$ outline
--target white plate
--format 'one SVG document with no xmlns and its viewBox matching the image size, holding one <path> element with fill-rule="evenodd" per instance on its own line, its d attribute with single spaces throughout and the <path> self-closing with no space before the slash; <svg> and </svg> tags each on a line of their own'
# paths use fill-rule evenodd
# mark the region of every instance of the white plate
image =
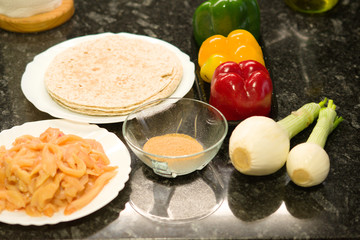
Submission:
<svg viewBox="0 0 360 240">
<path fill-rule="evenodd" d="M 118 166 L 117 173 L 115 177 L 109 181 L 95 199 L 83 208 L 69 215 L 64 215 L 62 211 L 56 213 L 51 217 L 41 216 L 43 217 L 32 217 L 28 215 L 23 211 L 2 211 L 0 214 L 0 222 L 11 224 L 30 225 L 36 225 L 55 224 L 61 222 L 74 220 L 85 216 L 92 213 L 101 208 L 118 196 L 119 191 L 123 189 L 125 184 L 129 178 L 131 160 L 130 155 L 126 147 L 120 139 L 113 133 L 107 131 L 107 130 L 94 125 L 83 123 L 77 123 L 67 120 L 55 119 L 57 120 L 48 120 L 26 123 L 20 126 L 14 127 L 8 130 L 5 130 L 0 133 L 0 145 L 4 145 L 9 149 L 15 138 L 25 134 L 29 134 L 37 137 L 49 127 L 58 128 L 66 134 L 75 134 L 84 138 L 90 138 L 95 139 L 101 143 L 108 157 L 109 157 L 111 166 Z"/>
<path fill-rule="evenodd" d="M 112 34 L 114 33 L 102 33 L 100 34 L 88 35 L 68 40 L 58 44 L 50 48 L 34 57 L 33 61 L 28 64 L 22 77 L 21 84 L 21 88 L 26 98 L 38 109 L 49 114 L 54 117 L 89 123 L 108 123 L 121 122 L 125 120 L 126 116 L 111 116 L 107 117 L 99 116 L 91 116 L 73 112 L 58 105 L 50 96 L 45 88 L 44 79 L 44 75 L 49 64 L 56 55 L 66 49 L 84 41 L 90 40 Z M 178 49 L 178 48 L 171 44 L 162 40 L 146 36 L 127 33 L 117 33 L 119 35 L 125 35 L 130 37 L 142 39 L 154 43 L 160 44 L 172 50 L 180 59 L 183 67 L 183 78 L 175 92 L 170 96 L 180 98 L 186 95 L 192 87 L 195 79 L 195 68 L 194 63 L 191 62 L 189 56 Z"/>
</svg>

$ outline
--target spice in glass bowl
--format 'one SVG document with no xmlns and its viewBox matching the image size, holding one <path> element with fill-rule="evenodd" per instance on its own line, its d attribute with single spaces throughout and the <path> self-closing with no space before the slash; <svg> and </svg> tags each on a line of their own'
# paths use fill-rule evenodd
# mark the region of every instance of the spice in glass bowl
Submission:
<svg viewBox="0 0 360 240">
<path fill-rule="evenodd" d="M 171 134 L 167 134 L 150 138 L 144 145 L 143 150 L 149 153 L 157 155 L 166 156 L 181 156 L 194 154 L 203 151 L 203 147 L 197 140 L 190 136 L 185 134 L 173 133 L 169 133 Z"/>
</svg>

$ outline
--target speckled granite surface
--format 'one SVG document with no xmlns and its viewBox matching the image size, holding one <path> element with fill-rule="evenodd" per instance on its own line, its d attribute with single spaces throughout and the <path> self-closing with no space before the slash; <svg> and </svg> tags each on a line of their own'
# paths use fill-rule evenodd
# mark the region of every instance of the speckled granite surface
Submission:
<svg viewBox="0 0 360 240">
<path fill-rule="evenodd" d="M 157 177 L 132 155 L 132 173 L 125 187 L 111 203 L 96 212 L 78 220 L 52 225 L 27 227 L 0 223 L 0 239 L 84 239 L 157 238 L 196 239 L 200 238 L 243 239 L 360 239 L 360 189 L 358 173 L 360 169 L 359 153 L 360 107 L 360 59 L 359 55 L 360 45 L 360 1 L 341 0 L 333 10 L 321 15 L 308 15 L 297 13 L 287 7 L 283 1 L 271 1 L 259 0 L 262 17 L 262 44 L 275 87 L 276 97 L 274 119 L 280 119 L 307 101 L 319 101 L 325 97 L 332 98 L 338 106 L 338 113 L 346 119 L 329 137 L 325 148 L 331 159 L 330 174 L 324 183 L 314 188 L 302 189 L 291 183 L 284 169 L 272 175 L 264 177 L 249 177 L 236 172 L 230 163 L 227 151 L 228 143 L 226 139 L 219 153 L 207 168 L 199 172 L 171 181 Z M 197 0 L 155 0 L 135 1 L 113 0 L 93 1 L 75 0 L 76 13 L 70 21 L 55 29 L 41 33 L 23 34 L 0 31 L 0 129 L 4 130 L 26 122 L 53 118 L 37 109 L 24 97 L 20 87 L 20 80 L 27 64 L 38 54 L 57 43 L 79 36 L 104 32 L 128 32 L 160 38 L 178 47 L 195 61 L 197 49 L 193 42 L 191 20 L 194 10 L 203 1 Z M 138 213 L 144 210 L 166 217 L 169 212 L 175 216 L 193 218 L 187 222 L 174 224 L 150 219 Z M 101 125 L 121 137 L 121 123 Z M 305 141 L 311 129 L 301 133 L 292 140 L 292 145 Z M 186 96 L 198 98 L 198 93 L 195 88 Z M 172 201 L 166 201 L 171 194 Z"/>
</svg>

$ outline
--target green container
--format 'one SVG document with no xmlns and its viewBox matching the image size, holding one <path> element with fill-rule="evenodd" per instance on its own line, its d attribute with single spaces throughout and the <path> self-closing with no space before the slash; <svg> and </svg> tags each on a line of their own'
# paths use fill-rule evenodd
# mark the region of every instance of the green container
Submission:
<svg viewBox="0 0 360 240">
<path fill-rule="evenodd" d="M 325 12 L 331 9 L 337 4 L 338 0 L 285 0 L 285 2 L 288 6 L 297 11 L 307 13 L 320 13 Z"/>
</svg>

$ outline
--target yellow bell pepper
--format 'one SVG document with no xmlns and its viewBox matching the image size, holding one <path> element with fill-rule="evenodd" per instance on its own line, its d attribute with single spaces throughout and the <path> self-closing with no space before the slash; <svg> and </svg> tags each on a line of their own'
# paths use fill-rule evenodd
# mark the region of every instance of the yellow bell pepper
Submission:
<svg viewBox="0 0 360 240">
<path fill-rule="evenodd" d="M 198 63 L 200 67 L 200 73 L 201 77 L 204 81 L 211 82 L 212 77 L 215 70 L 221 63 L 229 61 L 233 61 L 238 63 L 242 61 L 249 60 L 254 60 L 260 63 L 265 66 L 263 55 L 261 48 L 254 36 L 249 32 L 242 29 L 232 31 L 227 37 L 220 35 L 215 35 L 210 37 L 203 42 L 199 50 L 198 59 Z"/>
<path fill-rule="evenodd" d="M 215 70 L 220 64 L 228 61 L 226 57 L 225 57 L 221 55 L 215 54 L 211 56 L 210 56 L 206 62 L 203 65 L 200 70 L 200 75 L 203 80 L 209 83 L 211 82 L 212 76 Z"/>
</svg>

